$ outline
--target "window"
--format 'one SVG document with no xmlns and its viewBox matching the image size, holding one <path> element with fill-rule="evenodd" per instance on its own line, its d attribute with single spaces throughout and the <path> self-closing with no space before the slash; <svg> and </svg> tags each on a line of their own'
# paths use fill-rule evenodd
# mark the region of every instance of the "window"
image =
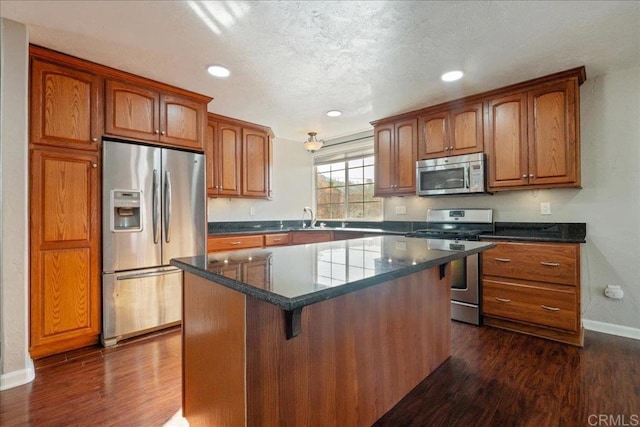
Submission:
<svg viewBox="0 0 640 427">
<path fill-rule="evenodd" d="M 336 220 L 382 220 L 383 216 L 382 199 L 374 196 L 374 155 L 363 157 L 346 159 L 329 163 L 317 164 L 315 177 L 316 189 L 316 205 L 317 219 Z"/>
</svg>

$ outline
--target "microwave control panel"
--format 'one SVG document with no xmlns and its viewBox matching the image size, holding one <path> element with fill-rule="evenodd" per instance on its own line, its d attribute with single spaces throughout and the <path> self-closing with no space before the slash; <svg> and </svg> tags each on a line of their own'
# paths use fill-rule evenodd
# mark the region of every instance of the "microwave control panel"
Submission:
<svg viewBox="0 0 640 427">
<path fill-rule="evenodd" d="M 469 166 L 469 188 L 470 192 L 480 192 L 484 191 L 484 173 L 482 164 L 478 163 L 471 163 Z"/>
</svg>

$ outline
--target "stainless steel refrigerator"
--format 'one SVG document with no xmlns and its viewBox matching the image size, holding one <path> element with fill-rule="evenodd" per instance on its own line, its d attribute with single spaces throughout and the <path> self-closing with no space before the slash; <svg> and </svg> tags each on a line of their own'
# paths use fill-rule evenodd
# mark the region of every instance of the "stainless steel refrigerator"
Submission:
<svg viewBox="0 0 640 427">
<path fill-rule="evenodd" d="M 206 254 L 205 161 L 203 154 L 138 144 L 119 140 L 103 139 L 102 217 L 103 221 L 103 273 L 102 278 L 103 324 L 102 342 L 105 346 L 114 345 L 118 340 L 181 323 L 182 271 L 168 264 L 171 258 Z"/>
</svg>

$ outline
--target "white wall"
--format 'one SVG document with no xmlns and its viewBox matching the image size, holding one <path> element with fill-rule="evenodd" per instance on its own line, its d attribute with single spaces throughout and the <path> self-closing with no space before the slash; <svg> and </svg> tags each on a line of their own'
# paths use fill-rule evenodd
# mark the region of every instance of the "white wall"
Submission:
<svg viewBox="0 0 640 427">
<path fill-rule="evenodd" d="M 28 353 L 28 220 L 27 197 L 28 145 L 27 135 L 28 41 L 27 31 L 24 25 L 4 19 L 0 19 L 0 184 L 2 188 L 0 199 L 1 210 L 0 217 L 0 335 L 1 339 L 0 382 L 0 390 L 29 382 L 34 378 L 33 364 Z"/>
<path fill-rule="evenodd" d="M 256 199 L 210 198 L 208 202 L 208 221 L 247 221 L 270 220 L 293 220 L 302 219 L 303 208 L 312 204 L 312 155 L 302 147 L 302 141 L 293 141 L 275 138 L 273 145 L 273 195 L 271 200 Z M 250 208 L 255 209 L 255 215 L 250 214 Z"/>
<path fill-rule="evenodd" d="M 424 220 L 428 207 L 485 207 L 495 209 L 495 221 L 583 222 L 587 223 L 587 243 L 583 247 L 581 271 L 582 287 L 582 310 L 584 319 L 640 329 L 640 68 L 633 68 L 590 78 L 587 71 L 587 80 L 581 87 L 582 189 L 565 189 L 503 192 L 488 196 L 441 198 L 394 197 L 385 201 L 385 220 Z M 620 285 L 626 294 L 620 302 L 604 297 L 603 291 L 608 284 Z M 550 201 L 552 215 L 540 215 L 540 201 Z M 407 206 L 407 215 L 395 215 L 395 206 Z"/>
</svg>

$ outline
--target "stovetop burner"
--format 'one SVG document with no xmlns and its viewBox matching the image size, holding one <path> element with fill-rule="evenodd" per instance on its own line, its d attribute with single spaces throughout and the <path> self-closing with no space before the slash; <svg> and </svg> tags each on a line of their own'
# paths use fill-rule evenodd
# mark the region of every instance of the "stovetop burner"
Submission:
<svg viewBox="0 0 640 427">
<path fill-rule="evenodd" d="M 493 218 L 491 209 L 428 209 L 426 227 L 422 229 L 416 230 L 406 235 L 408 237 L 439 239 L 466 240 L 479 240 L 479 235 L 493 232 Z"/>
</svg>

